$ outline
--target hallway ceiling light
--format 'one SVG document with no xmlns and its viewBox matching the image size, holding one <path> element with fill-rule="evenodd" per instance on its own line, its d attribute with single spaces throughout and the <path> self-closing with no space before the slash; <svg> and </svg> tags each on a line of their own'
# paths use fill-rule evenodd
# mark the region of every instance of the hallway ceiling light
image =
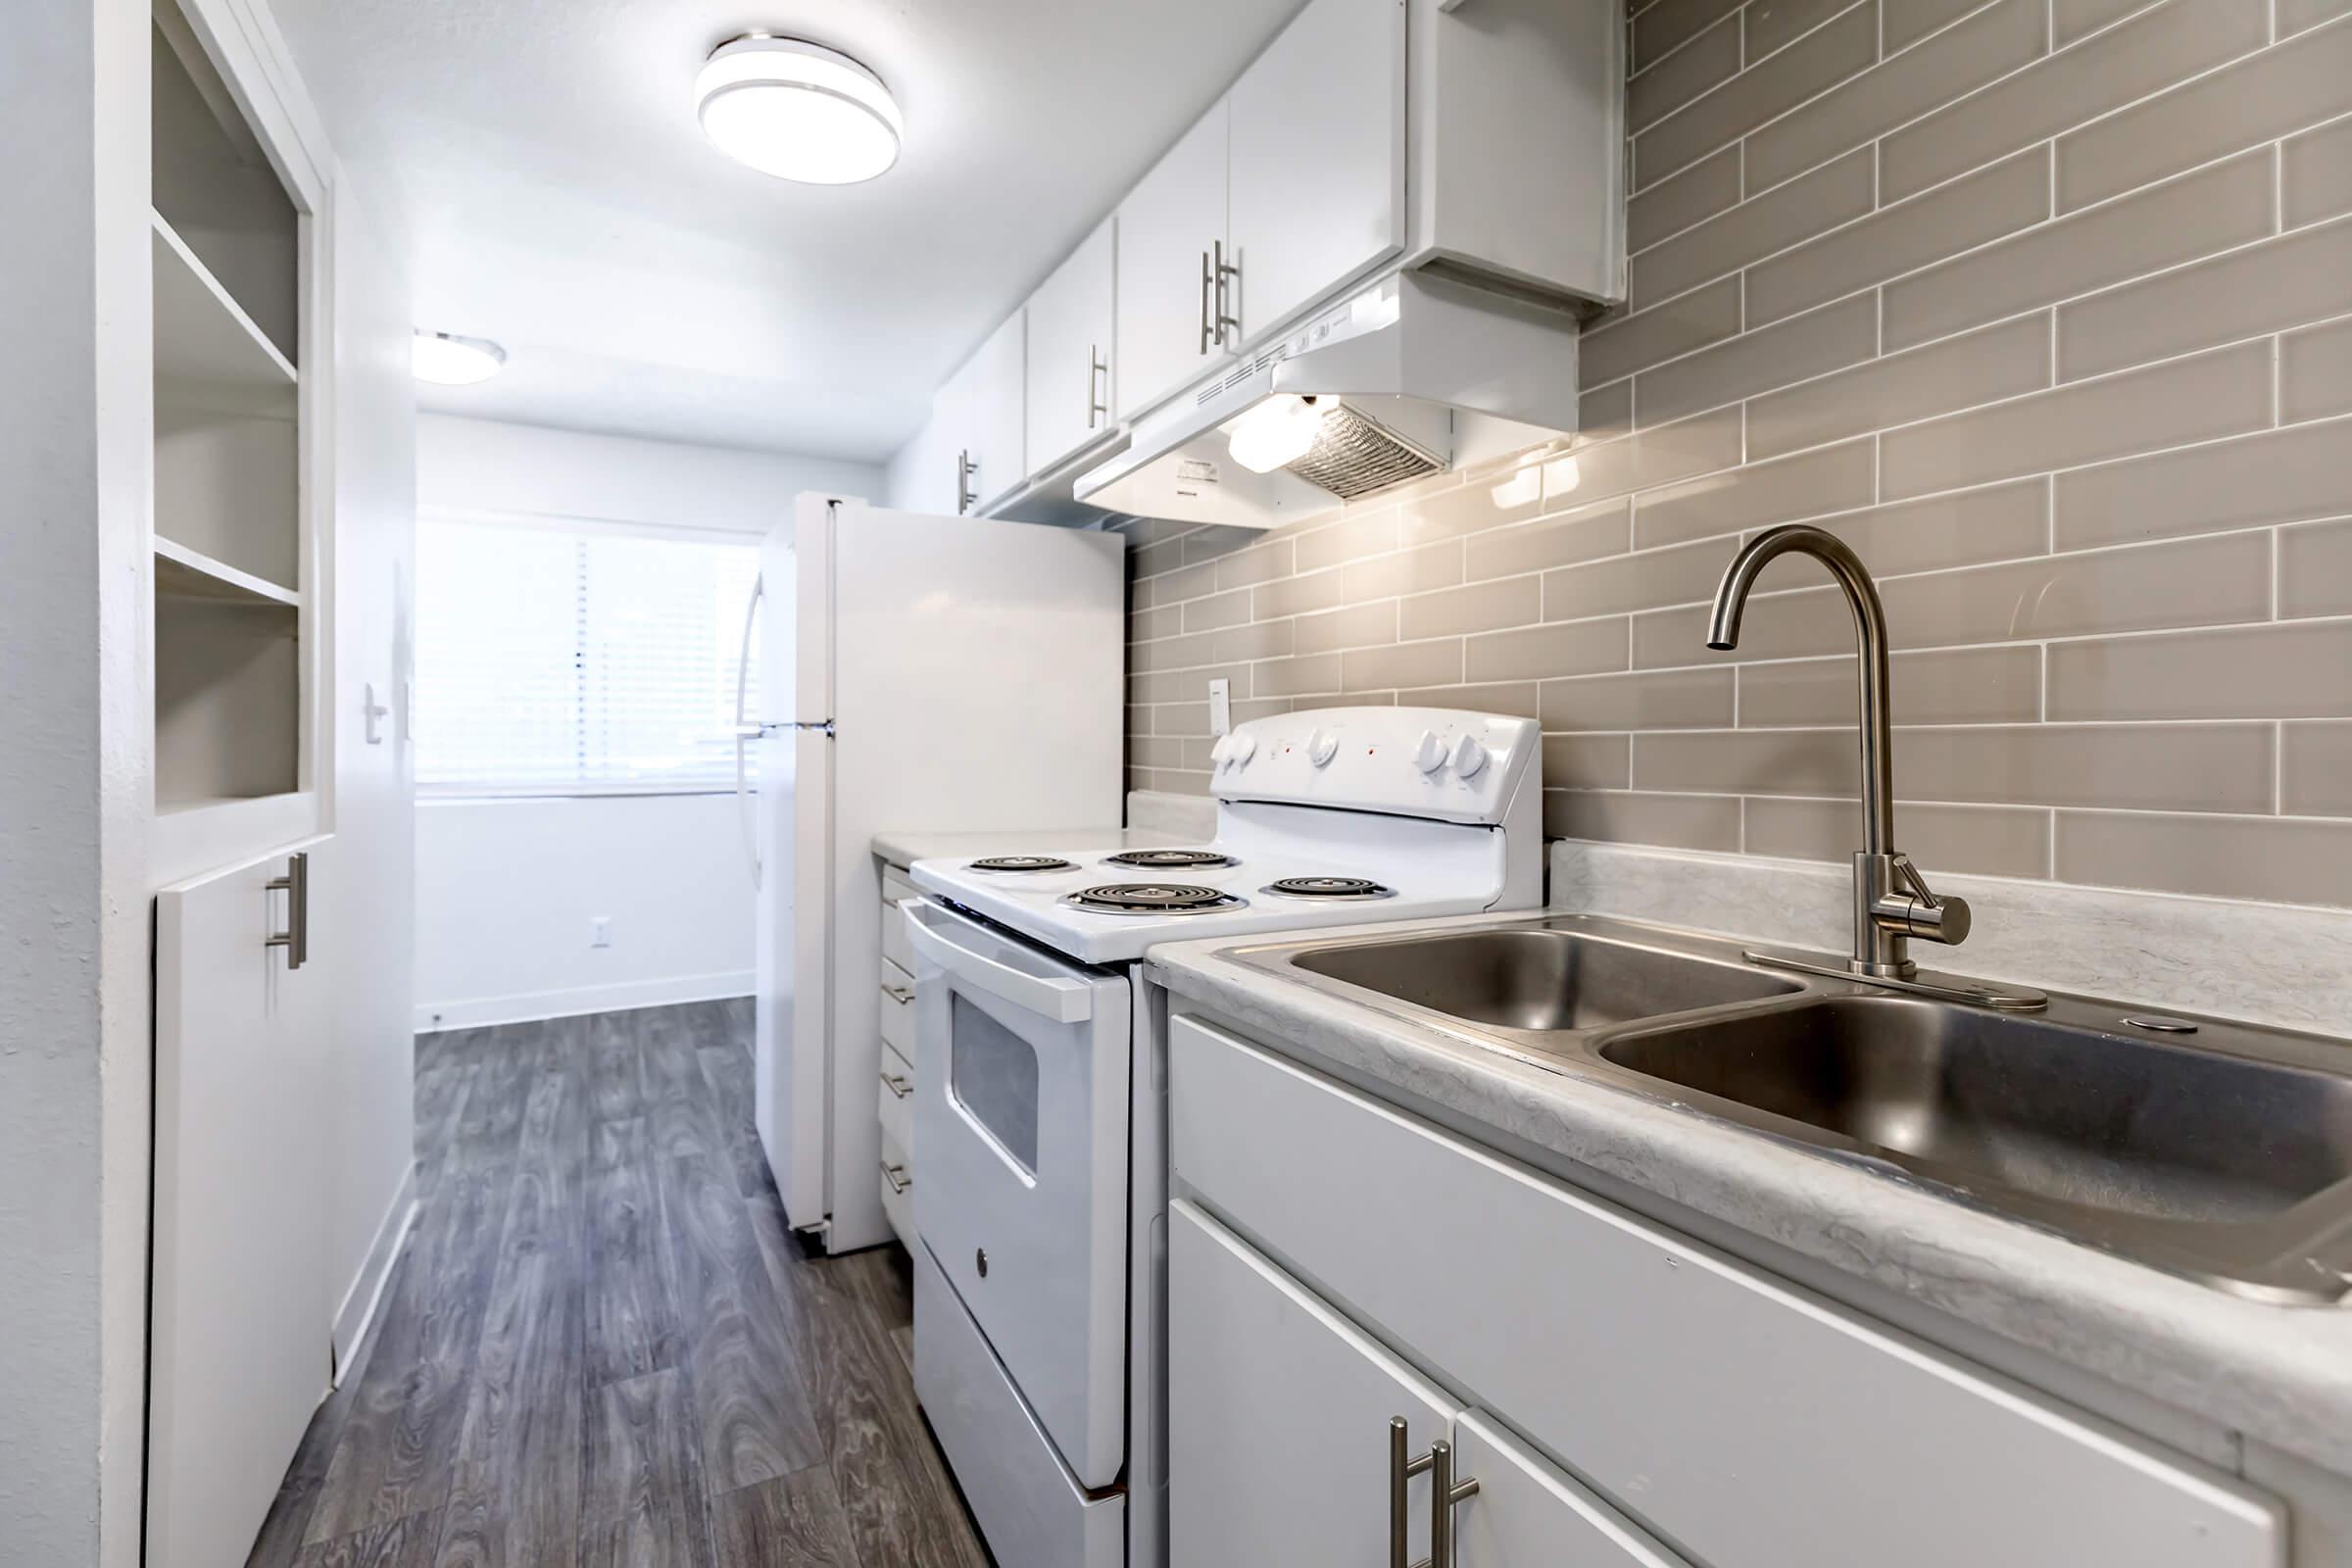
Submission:
<svg viewBox="0 0 2352 1568">
<path fill-rule="evenodd" d="M 810 42 L 751 33 L 718 46 L 697 75 L 695 90 L 698 117 L 707 135 L 726 154 L 762 172 L 807 184 L 850 184 L 873 178 L 891 168 L 899 156 L 904 127 L 896 101 L 876 74 L 849 56 Z"/>
<path fill-rule="evenodd" d="M 488 339 L 416 329 L 413 337 L 413 372 L 417 379 L 439 385 L 459 386 L 475 384 L 489 379 L 502 368 L 507 357 L 503 347 Z"/>
</svg>

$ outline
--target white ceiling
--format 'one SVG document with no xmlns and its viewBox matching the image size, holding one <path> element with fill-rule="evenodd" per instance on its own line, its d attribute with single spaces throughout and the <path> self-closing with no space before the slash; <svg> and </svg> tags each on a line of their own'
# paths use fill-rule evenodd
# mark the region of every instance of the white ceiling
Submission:
<svg viewBox="0 0 2352 1568">
<path fill-rule="evenodd" d="M 1299 0 L 272 0 L 306 79 L 345 161 L 397 180 L 419 326 L 494 338 L 510 350 L 508 369 L 476 389 L 421 389 L 425 408 L 545 424 L 876 461 L 919 425 L 933 389 L 1260 48 Z M 811 38 L 859 57 L 898 94 L 906 122 L 906 151 L 896 169 L 869 184 L 818 189 L 773 179 L 725 160 L 699 133 L 689 84 L 711 46 L 754 27 Z"/>
</svg>

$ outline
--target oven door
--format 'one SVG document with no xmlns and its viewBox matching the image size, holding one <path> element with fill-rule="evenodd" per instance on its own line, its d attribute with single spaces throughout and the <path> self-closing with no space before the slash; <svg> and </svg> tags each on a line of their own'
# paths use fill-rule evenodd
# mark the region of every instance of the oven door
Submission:
<svg viewBox="0 0 2352 1568">
<path fill-rule="evenodd" d="M 1080 1485 L 1102 1489 L 1118 1479 L 1124 1446 L 1130 1008 L 1127 975 L 1076 964 L 926 899 L 904 904 L 916 961 L 916 1229 Z"/>
</svg>

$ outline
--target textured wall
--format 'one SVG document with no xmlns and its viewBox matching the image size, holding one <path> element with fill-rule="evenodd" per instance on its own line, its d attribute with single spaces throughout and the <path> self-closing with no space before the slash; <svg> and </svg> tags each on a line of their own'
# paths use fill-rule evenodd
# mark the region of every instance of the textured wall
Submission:
<svg viewBox="0 0 2352 1568">
<path fill-rule="evenodd" d="M 1849 619 L 1810 562 L 1770 567 L 1736 660 L 1703 650 L 1704 602 L 1743 534 L 1804 518 L 1845 537 L 1880 575 L 1893 630 L 1899 835 L 1926 867 L 2290 902 L 2352 905 L 2352 5 L 2345 0 L 1657 0 L 1632 14 L 1630 304 L 1584 334 L 1585 430 L 1575 441 L 1268 535 L 1134 523 L 1129 728 L 1132 787 L 1198 792 L 1206 785 L 1206 678 L 1231 678 L 1239 716 L 1337 702 L 1454 703 L 1542 717 L 1550 834 L 1777 856 L 1842 858 L 1858 842 Z"/>
</svg>

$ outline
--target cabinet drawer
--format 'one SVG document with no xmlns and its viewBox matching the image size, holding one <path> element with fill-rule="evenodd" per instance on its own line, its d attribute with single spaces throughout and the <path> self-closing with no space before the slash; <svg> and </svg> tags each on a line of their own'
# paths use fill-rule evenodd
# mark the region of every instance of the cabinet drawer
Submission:
<svg viewBox="0 0 2352 1568">
<path fill-rule="evenodd" d="M 902 1243 L 911 1250 L 917 1246 L 912 1203 L 913 1169 L 910 1155 L 893 1142 L 886 1129 L 880 1147 L 880 1166 L 877 1175 L 885 1217 Z"/>
<path fill-rule="evenodd" d="M 2277 1568 L 2284 1540 L 2275 1507 L 2226 1478 L 2121 1434 L 1390 1109 L 1187 1016 L 1170 1028 L 1173 1165 L 1205 1200 L 1396 1344 L 1494 1410 L 1695 1558 L 1745 1568 L 1807 1568 L 1902 1562 L 1909 1568 L 2078 1568 L 2084 1563 L 2132 1563 L 2137 1568 Z"/>
<path fill-rule="evenodd" d="M 1465 1411 L 1454 1420 L 1455 1478 L 1477 1481 L 1479 1490 L 1454 1507 L 1455 1552 L 1461 1568 L 1515 1568 L 1519 1565 L 1559 1563 L 1579 1568 L 1689 1568 L 1599 1498 L 1529 1449 L 1481 1411 Z"/>
<path fill-rule="evenodd" d="M 879 1008 L 881 1037 L 903 1057 L 911 1060 L 915 1053 L 914 1036 L 914 983 L 911 974 L 895 962 L 885 958 L 881 972 L 881 995 Z M 904 916 L 894 909 L 884 915 L 885 931 L 889 931 L 893 922 L 903 922 Z"/>
<path fill-rule="evenodd" d="M 880 1068 L 876 1089 L 879 1119 L 886 1140 L 910 1158 L 914 1152 L 912 1098 L 914 1084 L 913 1069 L 886 1043 L 880 1054 Z"/>
<path fill-rule="evenodd" d="M 913 960 L 910 943 L 906 931 L 905 919 L 896 902 L 886 897 L 880 906 L 881 950 L 886 962 L 883 972 L 887 977 L 892 964 L 903 973 L 911 973 Z"/>
</svg>

